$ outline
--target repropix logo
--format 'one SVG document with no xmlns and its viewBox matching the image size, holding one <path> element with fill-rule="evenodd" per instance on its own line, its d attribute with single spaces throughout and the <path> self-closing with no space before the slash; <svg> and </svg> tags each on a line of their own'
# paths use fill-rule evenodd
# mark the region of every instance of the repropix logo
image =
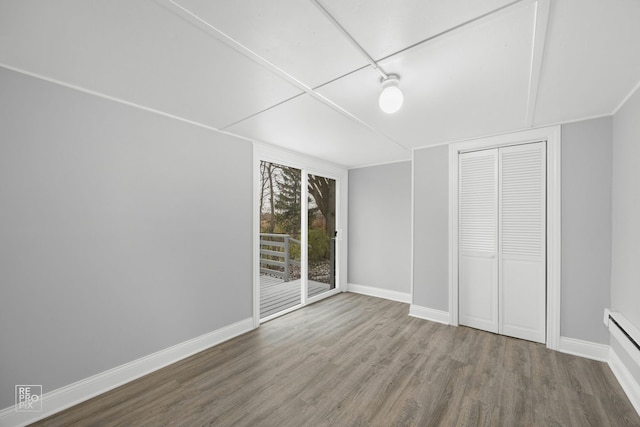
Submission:
<svg viewBox="0 0 640 427">
<path fill-rule="evenodd" d="M 42 412 L 42 385 L 15 385 L 15 408 L 16 412 Z"/>
</svg>

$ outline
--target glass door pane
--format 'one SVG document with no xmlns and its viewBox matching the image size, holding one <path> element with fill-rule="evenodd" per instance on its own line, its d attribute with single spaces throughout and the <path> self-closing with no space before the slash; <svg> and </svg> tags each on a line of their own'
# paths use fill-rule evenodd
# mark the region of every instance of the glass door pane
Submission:
<svg viewBox="0 0 640 427">
<path fill-rule="evenodd" d="M 301 255 L 301 208 L 302 202 L 301 173 L 300 169 L 269 162 L 262 161 L 260 165 L 260 310 L 260 320 L 290 308 L 302 304 Z"/>
<path fill-rule="evenodd" d="M 316 175 L 308 174 L 308 181 L 308 297 L 312 297 L 323 293 L 335 288 L 336 266 L 336 180 Z"/>
</svg>

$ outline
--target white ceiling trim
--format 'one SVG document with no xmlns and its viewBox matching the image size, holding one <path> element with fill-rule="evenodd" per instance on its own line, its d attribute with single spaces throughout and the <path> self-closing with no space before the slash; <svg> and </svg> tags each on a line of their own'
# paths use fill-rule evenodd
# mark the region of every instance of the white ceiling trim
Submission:
<svg viewBox="0 0 640 427">
<path fill-rule="evenodd" d="M 392 138 L 374 126 L 368 123 L 316 91 L 331 82 L 324 83 L 313 89 L 270 61 L 219 29 L 188 8 L 180 4 L 178 0 L 154 0 L 158 3 L 164 5 L 190 23 L 218 40 L 223 42 L 250 59 L 260 64 L 313 98 L 327 106 L 355 123 L 397 145 L 408 152 L 411 152 L 412 148 Z M 376 61 L 380 62 L 428 43 L 438 42 L 456 34 L 460 30 L 467 30 L 483 24 L 490 20 L 510 12 L 515 7 L 543 1 L 546 5 L 546 17 L 540 21 L 541 31 L 535 33 L 541 36 L 540 49 L 544 49 L 544 38 L 546 34 L 546 24 L 548 20 L 548 0 L 515 0 L 510 3 L 415 43 Z M 249 119 L 298 97 L 298 95 L 251 115 L 221 127 L 221 129 L 225 129 Z M 532 55 L 532 70 L 536 69 L 536 76 L 533 88 L 537 92 L 539 76 L 539 69 L 542 65 L 541 52 L 539 61 L 537 55 Z M 339 79 L 354 72 L 373 66 L 367 65 L 337 78 Z"/>
<path fill-rule="evenodd" d="M 304 92 L 312 91 L 312 89 L 279 67 L 214 26 L 186 7 L 174 0 L 155 0 L 158 4 L 163 5 L 190 24 L 195 26 L 211 36 L 224 43 L 241 54 L 259 64 Z"/>
<path fill-rule="evenodd" d="M 522 132 L 533 131 L 545 128 L 564 125 L 572 123 L 603 118 L 611 117 L 611 114 L 603 114 L 605 115 L 590 116 L 568 121 L 557 122 L 549 124 L 546 124 L 534 127 L 527 127 L 511 130 L 506 132 L 502 132 L 475 137 L 465 138 L 443 142 L 440 142 L 436 144 L 420 146 L 414 148 L 413 151 L 443 146 L 447 146 L 453 144 L 463 143 L 476 140 L 501 137 L 505 135 L 517 134 Z"/>
<path fill-rule="evenodd" d="M 21 74 L 44 81 L 74 90 L 83 93 L 114 102 L 169 118 L 205 129 L 223 134 L 253 143 L 255 140 L 205 124 L 159 110 L 129 101 L 100 92 L 72 84 L 53 78 L 29 71 L 15 67 L 0 62 L 0 67 Z"/>
<path fill-rule="evenodd" d="M 103 99 L 162 116 L 195 126 L 242 140 L 265 147 L 271 150 L 294 153 L 299 156 L 302 156 L 342 168 L 346 168 L 345 167 L 329 161 L 316 159 L 303 152 L 281 147 L 259 139 L 250 138 L 231 132 L 219 129 L 212 126 L 191 120 L 169 113 L 132 102 L 96 91 L 62 81 L 5 64 L 0 62 L 0 67 L 18 73 L 83 93 Z"/>
<path fill-rule="evenodd" d="M 287 72 L 212 25 L 190 10 L 174 0 L 156 0 L 156 2 L 165 5 L 192 24 L 205 31 L 210 35 L 225 43 L 240 53 L 262 65 L 312 97 L 350 120 L 382 137 L 409 152 L 410 148 L 403 144 L 391 138 L 387 135 L 367 123 L 348 111 L 317 92 L 312 88 L 303 83 Z M 249 118 L 282 104 L 281 102 L 255 114 L 222 127 L 223 130 L 228 127 L 239 123 Z"/>
<path fill-rule="evenodd" d="M 350 166 L 349 165 L 348 170 L 358 169 L 372 167 L 389 165 L 399 163 L 412 162 L 412 158 L 410 156 L 410 158 L 399 160 L 393 160 L 381 162 L 376 162 L 355 166 Z M 412 153 L 413 153 L 414 149 L 411 149 Z"/>
<path fill-rule="evenodd" d="M 541 124 L 535 127 L 536 128 L 552 126 L 559 126 L 574 123 L 585 121 L 598 119 L 603 118 L 612 117 L 612 113 L 606 113 L 604 114 L 600 114 L 588 116 L 583 116 L 575 119 L 559 121 L 555 121 L 547 124 Z"/>
<path fill-rule="evenodd" d="M 305 95 L 305 92 L 301 92 L 301 93 L 272 105 L 265 109 L 256 112 L 240 119 L 230 123 L 223 126 L 222 129 L 228 129 L 238 124 L 257 116 L 268 111 L 278 107 L 299 97 Z"/>
<path fill-rule="evenodd" d="M 540 1 L 551 1 L 549 0 L 514 0 L 514 1 L 492 10 L 474 18 L 461 23 L 438 33 L 430 36 L 392 53 L 377 59 L 372 59 L 376 64 L 390 59 L 398 55 L 424 45 L 428 45 L 433 42 L 439 42 L 447 39 L 445 38 L 455 36 L 456 31 L 464 29 L 467 30 L 482 25 L 487 21 L 495 18 L 499 16 L 503 13 L 507 13 L 515 6 L 522 3 L 524 5 Z M 319 85 L 313 88 L 313 90 L 319 89 L 340 79 L 348 76 L 370 66 L 371 65 L 365 65 Z M 313 4 L 317 4 L 316 0 L 311 0 Z M 324 6 L 320 5 L 324 11 Z"/>
<path fill-rule="evenodd" d="M 271 144 L 262 142 L 253 142 L 254 154 L 261 160 L 268 161 L 292 167 L 306 169 L 308 172 L 322 175 L 329 178 L 339 179 L 346 175 L 348 168 L 342 165 L 326 160 L 311 156 L 310 155 Z"/>
<path fill-rule="evenodd" d="M 529 128 L 533 126 L 534 118 L 537 102 L 538 93 L 542 70 L 544 53 L 550 12 L 550 0 L 537 0 L 536 5 L 534 31 L 534 36 L 532 54 L 530 79 L 528 97 L 527 114 L 525 122 Z"/>
<path fill-rule="evenodd" d="M 358 50 L 374 70 L 379 73 L 384 80 L 389 79 L 389 74 L 384 71 L 368 53 L 347 31 L 321 3 L 319 0 L 310 0 L 332 24 L 356 50 Z"/>
<path fill-rule="evenodd" d="M 614 109 L 611 115 L 615 115 L 627 102 L 639 89 L 640 91 L 640 80 L 632 89 L 629 93 L 629 94 L 625 96 L 618 106 Z"/>
<path fill-rule="evenodd" d="M 498 17 L 504 13 L 508 13 L 512 8 L 519 4 L 525 5 L 534 2 L 541 1 L 539 0 L 514 0 L 514 1 L 485 13 L 467 21 L 461 23 L 441 32 L 428 37 L 390 54 L 378 59 L 377 62 L 381 62 L 388 59 L 411 50 L 420 46 L 433 42 L 440 42 L 450 36 L 454 36 L 457 31 L 463 29 L 467 30 L 482 25 L 487 21 Z"/>
<path fill-rule="evenodd" d="M 492 134 L 487 134 L 482 136 L 465 138 L 443 142 L 440 142 L 436 144 L 420 146 L 413 149 L 414 151 L 419 150 L 434 148 L 435 147 L 448 146 L 452 144 L 460 144 L 472 141 L 486 139 L 494 138 L 498 138 L 506 135 L 515 134 L 542 128 L 547 127 L 546 125 L 544 126 L 540 126 L 536 128 L 531 128 L 527 127 L 519 129 L 512 130 L 505 132 L 500 132 Z"/>
</svg>

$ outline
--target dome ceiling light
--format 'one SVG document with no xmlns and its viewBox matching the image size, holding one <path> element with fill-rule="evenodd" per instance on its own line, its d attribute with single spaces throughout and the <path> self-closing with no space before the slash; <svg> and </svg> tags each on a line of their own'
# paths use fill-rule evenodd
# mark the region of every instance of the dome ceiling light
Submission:
<svg viewBox="0 0 640 427">
<path fill-rule="evenodd" d="M 392 74 L 381 80 L 382 84 L 382 91 L 379 97 L 379 106 L 382 111 L 389 114 L 397 112 L 402 106 L 404 99 L 403 93 L 398 86 L 399 84 L 399 79 L 397 75 Z"/>
<path fill-rule="evenodd" d="M 381 110 L 387 114 L 391 114 L 396 112 L 403 106 L 404 96 L 399 86 L 399 76 L 395 74 L 388 74 L 383 71 L 375 61 L 340 24 L 320 3 L 319 0 L 311 0 L 317 7 L 359 52 L 365 57 L 370 64 L 381 76 L 381 84 L 382 90 L 379 96 L 378 103 Z"/>
</svg>

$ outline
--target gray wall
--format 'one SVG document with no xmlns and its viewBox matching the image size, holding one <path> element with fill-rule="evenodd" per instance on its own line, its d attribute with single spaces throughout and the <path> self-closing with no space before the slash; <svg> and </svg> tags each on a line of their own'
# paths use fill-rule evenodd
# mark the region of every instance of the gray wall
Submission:
<svg viewBox="0 0 640 427">
<path fill-rule="evenodd" d="M 413 304 L 438 310 L 448 311 L 448 268 L 449 248 L 448 225 L 449 206 L 448 171 L 448 146 L 443 146 L 414 150 L 414 267 Z"/>
<path fill-rule="evenodd" d="M 602 322 L 603 309 L 609 305 L 609 282 L 611 235 L 610 231 L 611 217 L 611 119 L 607 118 L 576 123 L 563 126 L 562 157 L 562 228 L 562 287 L 561 334 L 568 337 L 601 343 L 608 343 L 608 334 Z M 413 304 L 448 312 L 448 146 L 438 146 L 414 151 L 414 275 Z"/>
<path fill-rule="evenodd" d="M 349 170 L 349 203 L 348 207 L 349 217 L 349 254 L 348 283 L 368 286 L 410 294 L 411 208 L 411 161 L 390 164 Z"/>
<path fill-rule="evenodd" d="M 41 384 L 47 392 L 252 316 L 252 148 L 249 143 L 170 119 L 82 93 L 0 68 L 0 287 L 0 409 L 13 405 L 15 384 Z"/>
<path fill-rule="evenodd" d="M 612 261 L 611 300 L 612 308 L 623 314 L 640 330 L 640 162 L 640 90 L 636 92 L 616 114 L 613 123 L 613 186 L 612 209 Z"/>
<path fill-rule="evenodd" d="M 603 309 L 609 307 L 610 299 L 611 250 L 611 188 L 612 166 L 612 117 L 562 125 L 562 268 L 561 335 L 568 337 L 604 344 L 609 343 L 609 333 L 602 321 Z"/>
</svg>

